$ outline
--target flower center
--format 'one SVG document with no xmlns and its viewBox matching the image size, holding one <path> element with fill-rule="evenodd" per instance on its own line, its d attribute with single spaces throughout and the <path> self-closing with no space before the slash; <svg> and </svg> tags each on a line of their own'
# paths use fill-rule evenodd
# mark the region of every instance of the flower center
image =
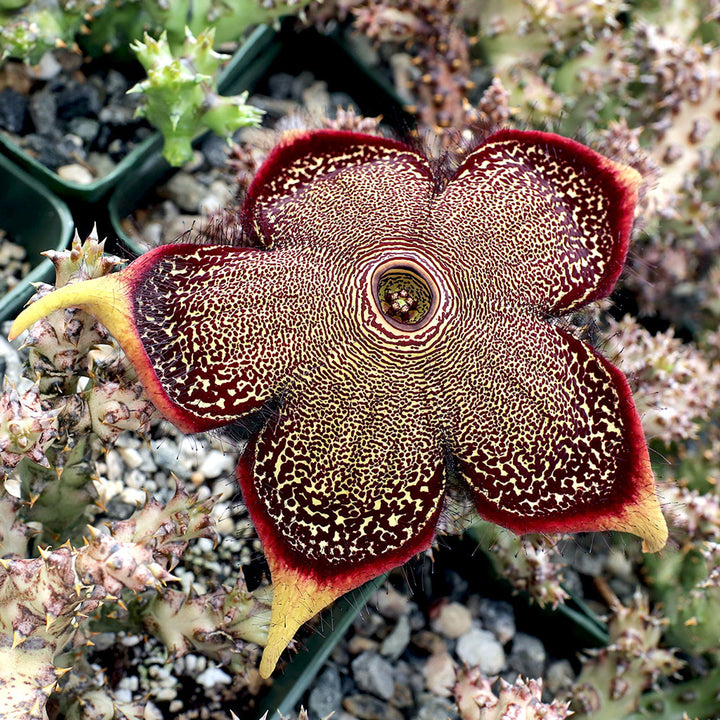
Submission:
<svg viewBox="0 0 720 720">
<path fill-rule="evenodd" d="M 393 325 L 400 328 L 417 329 L 430 319 L 437 306 L 437 293 L 434 288 L 435 282 L 414 262 L 395 261 L 384 265 L 375 275 L 374 290 L 376 301 L 384 316 Z"/>
</svg>

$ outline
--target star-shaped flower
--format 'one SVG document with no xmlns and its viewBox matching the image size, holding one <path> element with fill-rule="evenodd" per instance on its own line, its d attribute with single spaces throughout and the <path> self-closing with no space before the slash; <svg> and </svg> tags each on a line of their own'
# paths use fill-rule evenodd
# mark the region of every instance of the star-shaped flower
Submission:
<svg viewBox="0 0 720 720">
<path fill-rule="evenodd" d="M 119 340 L 159 410 L 186 433 L 206 430 L 264 415 L 236 471 L 241 489 L 267 556 L 274 584 L 273 619 L 260 672 L 267 677 L 299 626 L 337 597 L 427 548 L 433 539 L 449 482 L 465 488 L 481 516 L 519 533 L 620 529 L 643 537 L 646 551 L 660 550 L 667 537 L 640 422 L 624 375 L 595 351 L 552 323 L 551 319 L 610 293 L 625 261 L 640 175 L 573 141 L 547 133 L 504 130 L 491 136 L 467 157 L 447 183 L 434 176 L 426 157 L 396 141 L 336 130 L 287 135 L 256 174 L 243 210 L 248 247 L 169 245 L 150 251 L 119 273 L 61 289 L 29 306 L 12 327 L 13 336 L 53 309 L 78 305 L 95 314 Z"/>
</svg>

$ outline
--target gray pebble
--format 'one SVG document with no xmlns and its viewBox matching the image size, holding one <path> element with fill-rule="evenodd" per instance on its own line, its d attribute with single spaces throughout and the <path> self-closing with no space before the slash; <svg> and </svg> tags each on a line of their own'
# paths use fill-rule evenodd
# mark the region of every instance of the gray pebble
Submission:
<svg viewBox="0 0 720 720">
<path fill-rule="evenodd" d="M 180 170 L 168 181 L 162 189 L 163 196 L 174 201 L 183 212 L 190 213 L 199 213 L 200 203 L 207 194 L 207 188 L 198 181 L 192 176 Z"/>
<path fill-rule="evenodd" d="M 523 676 L 531 678 L 537 678 L 541 676 L 543 672 L 546 659 L 546 651 L 541 641 L 536 637 L 522 633 L 517 633 L 513 641 L 512 648 L 509 658 L 509 662 L 510 666 Z"/>
<path fill-rule="evenodd" d="M 353 660 L 351 665 L 354 679 L 358 687 L 363 691 L 377 696 L 386 700 L 390 699 L 394 693 L 393 669 L 389 662 L 373 651 L 365 651 Z"/>
<path fill-rule="evenodd" d="M 401 616 L 391 632 L 383 641 L 379 652 L 384 656 L 394 660 L 400 657 L 410 642 L 411 632 L 409 621 L 407 616 Z"/>
<path fill-rule="evenodd" d="M 414 716 L 414 720 L 457 720 L 458 713 L 456 704 L 447 698 L 442 698 L 431 694 L 426 693 L 418 696 L 418 711 Z"/>
<path fill-rule="evenodd" d="M 32 95 L 29 102 L 29 111 L 35 130 L 40 134 L 46 134 L 51 132 L 55 129 L 57 106 L 55 95 L 47 88 L 43 89 Z"/>
<path fill-rule="evenodd" d="M 404 720 L 402 713 L 395 708 L 371 695 L 357 694 L 346 698 L 343 702 L 344 708 L 360 720 Z"/>
<path fill-rule="evenodd" d="M 496 675 L 502 670 L 506 663 L 506 657 L 502 646 L 491 632 L 474 628 L 458 639 L 456 651 L 459 658 L 467 667 L 479 666 L 485 675 Z"/>
<path fill-rule="evenodd" d="M 208 165 L 215 168 L 224 168 L 227 164 L 229 147 L 225 139 L 211 132 L 201 144 L 201 151 Z"/>
<path fill-rule="evenodd" d="M 570 662 L 564 659 L 553 662 L 549 665 L 544 677 L 545 690 L 553 697 L 570 690 L 575 682 L 575 673 Z"/>
<path fill-rule="evenodd" d="M 484 628 L 493 633 L 503 646 L 510 641 L 514 637 L 516 630 L 513 607 L 508 603 L 503 601 L 495 601 L 484 598 L 480 600 L 478 610 L 478 616 L 481 621 Z"/>
<path fill-rule="evenodd" d="M 25 96 L 14 90 L 7 88 L 0 92 L 0 127 L 14 133 L 20 133 L 24 125 L 28 102 Z"/>
<path fill-rule="evenodd" d="M 308 700 L 308 710 L 319 718 L 324 718 L 328 716 L 332 713 L 337 713 L 340 709 L 343 697 L 339 672 L 334 666 L 328 666 L 316 680 Z"/>
<path fill-rule="evenodd" d="M 79 137 L 86 143 L 91 143 L 98 134 L 100 125 L 97 119 L 85 117 L 74 117 L 67 123 L 69 132 Z"/>
<path fill-rule="evenodd" d="M 237 461 L 232 453 L 225 453 L 214 449 L 210 449 L 202 460 L 198 469 L 203 476 L 208 479 L 214 479 L 221 476 L 232 475 Z"/>
</svg>

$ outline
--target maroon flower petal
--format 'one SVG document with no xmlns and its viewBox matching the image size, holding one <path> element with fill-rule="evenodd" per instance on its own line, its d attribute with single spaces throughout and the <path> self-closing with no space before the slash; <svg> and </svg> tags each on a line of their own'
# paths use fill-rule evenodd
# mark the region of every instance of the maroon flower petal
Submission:
<svg viewBox="0 0 720 720">
<path fill-rule="evenodd" d="M 270 565 L 275 596 L 271 629 L 260 672 L 269 673 L 298 627 L 337 597 L 405 561 L 431 544 L 443 500 L 444 464 L 441 441 L 425 398 L 396 380 L 372 373 L 359 387 L 338 381 L 334 368 L 323 368 L 307 380 L 296 401 L 287 402 L 247 451 L 237 471 L 242 491 Z"/>
<path fill-rule="evenodd" d="M 609 294 L 621 271 L 627 251 L 640 177 L 635 170 L 615 163 L 577 142 L 550 133 L 503 130 L 491 136 L 465 160 L 437 202 L 435 217 L 438 233 L 458 243 L 465 255 L 467 265 L 482 273 L 486 293 L 494 291 L 503 298 L 519 305 L 530 304 L 544 312 L 562 313 Z"/>
<path fill-rule="evenodd" d="M 288 133 L 263 164 L 250 187 L 243 210 L 245 226 L 252 240 L 264 247 L 303 246 L 321 254 L 336 252 L 347 258 L 357 249 L 366 250 L 383 237 L 406 237 L 413 234 L 420 218 L 427 217 L 432 189 L 432 176 L 426 159 L 397 141 L 350 132 L 327 130 L 317 130 L 305 133 Z"/>
<path fill-rule="evenodd" d="M 653 478 L 641 425 L 624 375 L 585 344 L 538 319 L 524 318 L 514 328 L 508 319 L 495 318 L 479 331 L 487 335 L 468 363 L 453 431 L 457 471 L 471 488 L 480 515 L 519 534 L 531 532 L 569 532 L 610 529 L 632 532 L 644 538 L 647 550 L 655 551 L 665 545 L 667 530 L 656 499 Z M 514 332 L 514 343 L 502 342 Z"/>
</svg>

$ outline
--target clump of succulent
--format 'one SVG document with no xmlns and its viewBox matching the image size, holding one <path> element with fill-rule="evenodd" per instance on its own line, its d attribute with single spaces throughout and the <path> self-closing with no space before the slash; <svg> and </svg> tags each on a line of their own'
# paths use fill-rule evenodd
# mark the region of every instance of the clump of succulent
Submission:
<svg viewBox="0 0 720 720">
<path fill-rule="evenodd" d="M 639 720 L 646 717 L 655 720 L 670 720 L 683 717 L 713 718 L 720 708 L 720 699 L 717 695 L 718 669 L 711 670 L 699 677 L 671 684 L 667 683 L 685 666 L 673 651 L 663 647 L 663 633 L 668 621 L 650 611 L 647 598 L 639 592 L 627 607 L 611 597 L 612 615 L 608 624 L 610 639 L 604 648 L 584 651 L 580 673 L 570 691 L 550 701 L 545 698 L 541 680 L 519 678 L 514 685 L 484 676 L 479 667 L 464 667 L 456 670 L 456 681 L 453 691 L 461 720 L 507 720 L 511 718 L 555 720 Z"/>
<path fill-rule="evenodd" d="M 268 677 L 299 626 L 337 597 L 431 546 L 449 480 L 464 492 L 481 516 L 519 533 L 616 529 L 642 536 L 647 552 L 662 548 L 667 535 L 639 419 L 624 375 L 595 351 L 544 318 L 574 310 L 611 292 L 627 252 L 640 175 L 573 141 L 552 134 L 506 130 L 487 137 L 452 174 L 434 176 L 426 156 L 395 140 L 343 131 L 327 130 L 288 134 L 259 169 L 240 214 L 244 233 L 239 246 L 176 244 L 150 251 L 121 272 L 59 289 L 28 308 L 11 328 L 14 336 L 50 312 L 78 306 L 94 314 L 121 344 L 155 406 L 182 431 L 196 432 L 241 422 L 251 439 L 236 472 L 270 567 L 274 587 L 272 621 L 260 672 Z M 517 217 L 524 218 L 522 235 L 516 229 Z M 392 208 L 377 200 L 393 196 Z"/>
<path fill-rule="evenodd" d="M 438 2 L 425 2 L 421 0 L 403 0 L 392 4 L 378 0 L 347 0 L 339 3 L 344 11 L 353 15 L 355 29 L 378 44 L 390 41 L 403 45 L 407 52 L 395 56 L 393 69 L 399 94 L 405 100 L 409 110 L 413 111 L 422 125 L 448 140 L 455 134 L 457 128 L 464 128 L 478 118 L 478 113 L 468 100 L 468 91 L 475 86 L 471 78 L 470 39 L 459 19 L 462 3 L 457 0 L 442 0 Z"/>
<path fill-rule="evenodd" d="M 24 337 L 28 350 L 26 378 L 20 378 L 17 390 L 7 385 L 0 399 L 0 440 L 3 486 L 0 504 L 0 691 L 5 718 L 44 718 L 49 696 L 71 718 L 144 717 L 143 703 L 121 702 L 97 680 L 98 669 L 89 662 L 94 632 L 147 632 L 168 643 L 168 650 L 176 658 L 194 650 L 229 666 L 249 679 L 257 672 L 259 648 L 266 640 L 270 616 L 269 589 L 248 592 L 243 577 L 202 594 L 172 589 L 173 571 L 191 541 L 204 538 L 215 542 L 212 498 L 202 500 L 179 486 L 166 505 L 149 499 L 126 521 L 108 521 L 102 529 L 105 499 L 97 468 L 98 459 L 124 430 L 147 430 L 156 412 L 116 343 L 90 314 L 69 308 L 47 316 Z M 70 251 L 48 253 L 56 267 L 56 287 L 68 287 L 105 276 L 119 264 L 118 259 L 103 254 L 103 245 L 94 233 L 83 243 L 77 236 Z M 39 285 L 35 302 L 49 293 L 50 286 Z"/>
<path fill-rule="evenodd" d="M 565 720 L 574 714 L 569 711 L 568 704 L 553 700 L 550 704 L 542 701 L 542 681 L 533 679 L 524 681 L 521 677 L 512 684 L 501 679 L 498 695 L 493 692 L 494 680 L 484 677 L 479 667 L 460 669 L 453 691 L 461 720 L 509 720 L 515 718 L 525 720 Z"/>
<path fill-rule="evenodd" d="M 555 608 L 566 601 L 569 596 L 562 584 L 564 582 L 563 571 L 564 564 L 561 556 L 555 547 L 559 538 L 540 535 L 517 536 L 492 523 L 482 522 L 474 524 L 468 529 L 468 533 L 490 560 L 497 574 L 507 579 L 517 591 L 525 592 L 542 607 Z"/>
<path fill-rule="evenodd" d="M 608 626 L 610 641 L 607 646 L 596 651 L 585 651 L 588 656 L 570 694 L 570 705 L 579 718 L 594 718 L 598 720 L 613 720 L 617 718 L 624 718 L 639 709 L 642 693 L 651 687 L 660 678 L 670 677 L 684 665 L 673 652 L 660 646 L 665 621 L 661 617 L 650 613 L 647 597 L 637 594 L 631 606 L 627 608 L 616 601 L 613 611 L 613 616 Z"/>
<path fill-rule="evenodd" d="M 32 536 L 32 532 L 18 520 L 22 511 L 19 501 L 6 494 L 1 497 L 3 519 L 13 518 L 13 526 L 1 528 L 3 559 L 0 565 L 0 696 L 6 718 L 46 718 L 45 708 L 49 695 L 59 688 L 59 681 L 71 668 L 56 665 L 56 658 L 68 648 L 90 642 L 87 619 L 105 603 L 115 601 L 126 587 L 140 594 L 149 589 L 158 589 L 172 578 L 169 570 L 192 537 L 214 537 L 208 515 L 209 507 L 179 490 L 168 507 L 160 510 L 155 503 L 149 503 L 128 520 L 111 524 L 107 533 L 91 529 L 85 545 L 77 549 L 68 544 L 54 548 L 38 546 L 39 558 L 27 557 L 29 547 L 23 548 L 21 540 Z"/>
<path fill-rule="evenodd" d="M 617 357 L 617 362 L 627 375 L 638 399 L 638 407 L 646 437 L 658 444 L 668 447 L 675 443 L 687 444 L 698 436 L 704 423 L 709 420 L 711 412 L 720 402 L 720 363 L 711 363 L 692 343 L 683 343 L 671 330 L 652 334 L 629 315 L 617 321 L 608 318 L 602 337 L 603 349 L 612 357 Z"/>
<path fill-rule="evenodd" d="M 10 57 L 26 61 L 32 64 L 38 63 L 44 53 L 57 47 L 73 44 L 76 36 L 88 18 L 97 13 L 106 4 L 105 0 L 4 0 L 0 4 L 0 60 Z"/>
<path fill-rule="evenodd" d="M 672 547 L 660 561 L 648 559 L 645 564 L 649 584 L 654 598 L 661 603 L 669 622 L 666 634 L 668 641 L 689 653 L 703 653 L 712 657 L 714 666 L 720 662 L 717 639 L 720 635 L 718 616 L 720 609 L 720 586 L 718 582 L 720 564 L 716 544 L 720 527 L 720 502 L 714 489 L 701 491 L 669 485 L 664 493 L 673 511 Z M 709 479 L 718 478 L 717 473 Z"/>
<path fill-rule="evenodd" d="M 188 29 L 182 49 L 177 55 L 172 52 L 165 32 L 156 40 L 145 33 L 144 42 L 136 41 L 131 47 L 148 73 L 147 79 L 137 84 L 127 92 L 142 94 L 144 102 L 136 111 L 160 130 L 164 138 L 163 155 L 171 165 L 180 166 L 193 158 L 191 141 L 203 129 L 210 129 L 229 140 L 234 132 L 241 127 L 258 125 L 263 111 L 246 104 L 247 92 L 231 97 L 220 95 L 217 89 L 217 74 L 223 60 L 227 57 L 213 50 L 215 29 L 203 30 L 196 38 Z"/>
</svg>

